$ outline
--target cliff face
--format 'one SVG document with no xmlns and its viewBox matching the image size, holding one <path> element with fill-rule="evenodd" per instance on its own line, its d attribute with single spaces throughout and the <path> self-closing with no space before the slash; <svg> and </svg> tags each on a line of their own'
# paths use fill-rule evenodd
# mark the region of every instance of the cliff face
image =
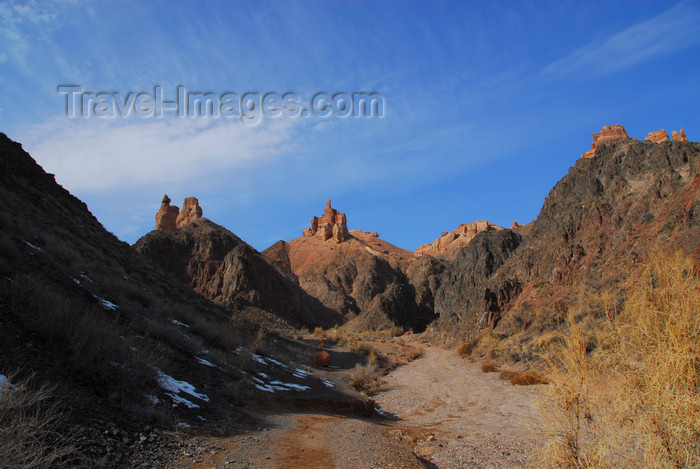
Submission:
<svg viewBox="0 0 700 469">
<path fill-rule="evenodd" d="M 313 327 L 317 325 L 328 327 L 337 323 L 341 317 L 304 292 L 290 273 L 282 266 L 272 266 L 255 250 L 229 231 L 205 218 L 197 218 L 168 231 L 155 230 L 138 240 L 134 246 L 138 252 L 171 273 L 179 279 L 190 284 L 193 289 L 207 298 L 230 309 L 237 310 L 249 306 L 260 308 L 271 314 L 265 320 L 273 322 L 278 318 L 292 325 Z"/>
<path fill-rule="evenodd" d="M 330 208 L 330 201 L 326 207 L 325 219 L 312 219 L 312 227 L 304 231 L 304 236 L 288 242 L 281 241 L 262 252 L 268 261 L 276 265 L 287 266 L 298 280 L 299 284 L 308 294 L 317 299 L 327 307 L 337 312 L 356 329 L 378 329 L 395 327 L 410 328 L 421 330 L 433 319 L 432 311 L 418 308 L 413 287 L 404 272 L 416 256 L 412 253 L 396 247 L 380 239 L 378 234 L 356 230 L 349 232 L 341 241 L 329 242 L 330 225 L 334 234 L 339 223 L 346 230 L 346 217 Z"/>
<path fill-rule="evenodd" d="M 435 295 L 435 307 L 440 316 L 434 327 L 439 330 L 474 331 L 479 321 L 488 320 L 495 324 L 517 311 L 541 310 L 556 314 L 574 299 L 581 287 L 599 290 L 614 290 L 626 277 L 632 266 L 657 244 L 679 247 L 700 259 L 700 143 L 639 141 L 631 139 L 612 138 L 597 143 L 594 157 L 580 159 L 549 193 L 539 215 L 532 225 L 527 236 L 521 238 L 507 230 L 479 234 L 446 269 Z"/>
</svg>

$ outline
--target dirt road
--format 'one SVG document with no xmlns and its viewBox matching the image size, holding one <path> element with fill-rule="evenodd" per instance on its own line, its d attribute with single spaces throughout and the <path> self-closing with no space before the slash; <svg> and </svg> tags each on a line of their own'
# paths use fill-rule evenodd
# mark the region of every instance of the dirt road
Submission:
<svg viewBox="0 0 700 469">
<path fill-rule="evenodd" d="M 498 373 L 483 373 L 478 365 L 464 360 L 453 351 L 435 347 L 427 347 L 423 357 L 387 375 L 388 389 L 375 397 L 380 409 L 398 417 L 396 425 L 410 436 L 419 435 L 414 452 L 438 467 L 522 467 L 528 459 L 528 449 L 533 447 L 533 428 L 540 422 L 535 403 L 542 386 L 514 386 L 498 377 Z"/>
<path fill-rule="evenodd" d="M 378 407 L 390 417 L 386 421 L 319 414 L 314 412 L 274 413 L 265 415 L 265 425 L 258 430 L 232 437 L 200 441 L 197 453 L 183 457 L 177 467 L 306 468 L 416 468 L 427 467 L 450 468 L 522 468 L 528 459 L 528 450 L 533 444 L 530 427 L 538 422 L 535 401 L 541 386 L 513 386 L 502 380 L 494 373 L 483 373 L 477 364 L 462 359 L 453 351 L 427 345 L 422 357 L 386 375 L 386 390 L 373 397 Z"/>
</svg>

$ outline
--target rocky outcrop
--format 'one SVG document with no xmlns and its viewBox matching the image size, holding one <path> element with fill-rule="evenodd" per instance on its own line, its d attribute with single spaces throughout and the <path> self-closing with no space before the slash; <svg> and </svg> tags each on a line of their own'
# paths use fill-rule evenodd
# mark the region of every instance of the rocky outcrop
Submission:
<svg viewBox="0 0 700 469">
<path fill-rule="evenodd" d="M 682 129 L 681 127 L 680 132 L 675 131 L 672 131 L 672 137 L 673 141 L 685 142 L 689 142 L 685 131 L 683 127 Z"/>
<path fill-rule="evenodd" d="M 314 216 L 311 221 L 311 226 L 303 231 L 303 236 L 310 237 L 315 236 L 324 241 L 332 238 L 336 243 L 340 243 L 348 239 L 349 235 L 346 216 L 344 213 L 340 213 L 331 207 L 331 201 L 328 199 L 325 209 L 325 213 L 319 218 Z"/>
<path fill-rule="evenodd" d="M 656 131 L 652 132 L 649 133 L 645 140 L 654 142 L 655 143 L 660 143 L 670 141 L 669 137 L 664 128 Z"/>
<path fill-rule="evenodd" d="M 170 231 L 154 230 L 137 241 L 134 246 L 139 253 L 171 273 L 177 278 L 190 284 L 195 291 L 221 305 L 235 311 L 248 307 L 264 309 L 264 320 L 268 326 L 276 326 L 274 321 L 278 318 L 288 325 L 313 327 L 318 326 L 329 327 L 341 321 L 341 316 L 327 308 L 300 288 L 295 277 L 280 265 L 271 265 L 258 252 L 229 231 L 205 218 L 199 218 Z"/>
<path fill-rule="evenodd" d="M 478 233 L 490 230 L 501 230 L 504 228 L 484 220 L 460 224 L 454 231 L 448 232 L 443 232 L 440 237 L 436 239 L 430 244 L 424 244 L 415 250 L 418 255 L 425 255 L 442 256 L 451 259 L 455 257 L 460 249 L 464 248 Z"/>
<path fill-rule="evenodd" d="M 203 213 L 202 209 L 199 205 L 198 199 L 194 197 L 189 197 L 184 200 L 182 210 L 177 217 L 176 226 L 180 227 L 197 219 L 202 217 Z"/>
<path fill-rule="evenodd" d="M 170 205 L 171 201 L 167 194 L 163 197 L 161 206 L 155 217 L 155 230 L 171 231 L 176 229 L 179 212 L 179 207 Z"/>
<path fill-rule="evenodd" d="M 181 213 L 179 207 L 170 204 L 171 200 L 166 194 L 163 198 L 161 206 L 155 217 L 156 221 L 155 230 L 171 231 L 178 227 L 182 226 L 198 218 L 202 217 L 203 212 L 196 197 L 189 197 L 184 200 L 182 212 Z"/>
<path fill-rule="evenodd" d="M 580 155 L 584 158 L 592 158 L 595 156 L 596 150 L 602 142 L 614 140 L 632 140 L 628 135 L 623 125 L 613 125 L 611 126 L 603 126 L 601 132 L 593 134 L 593 142 L 590 150 Z"/>
<path fill-rule="evenodd" d="M 393 328 L 397 326 L 408 329 L 422 330 L 433 318 L 432 311 L 419 310 L 415 300 L 414 289 L 403 272 L 415 258 L 415 254 L 392 245 L 378 237 L 376 233 L 353 230 L 345 241 L 337 244 L 315 235 L 307 235 L 287 242 L 279 241 L 262 253 L 271 264 L 289 266 L 302 288 L 328 308 L 339 313 L 350 323 L 346 326 L 357 330 Z"/>
</svg>

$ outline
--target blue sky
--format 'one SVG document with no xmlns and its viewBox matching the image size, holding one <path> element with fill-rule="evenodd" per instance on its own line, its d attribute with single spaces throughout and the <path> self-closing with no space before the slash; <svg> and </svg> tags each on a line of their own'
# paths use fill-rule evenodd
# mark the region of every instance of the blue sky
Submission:
<svg viewBox="0 0 700 469">
<path fill-rule="evenodd" d="M 179 206 L 186 196 L 198 196 L 206 217 L 226 227 L 261 251 L 279 239 L 294 239 L 331 197 L 334 207 L 347 213 L 349 228 L 378 231 L 385 240 L 411 250 L 460 224 L 484 218 L 503 226 L 535 219 L 549 190 L 591 145 L 591 135 L 604 125 L 623 124 L 630 135 L 642 140 L 652 130 L 685 128 L 691 141 L 700 136 L 700 2 L 492 1 L 234 1 L 0 1 L 0 131 L 19 141 L 56 180 L 85 202 L 106 228 L 130 244 L 151 229 L 164 192 Z M 264 117 L 255 126 L 224 117 L 65 117 L 65 97 L 56 90 L 60 84 L 76 84 L 91 92 L 147 92 L 159 84 L 169 99 L 179 84 L 192 91 L 296 93 L 307 100 L 317 92 L 381 92 L 385 105 L 383 118 Z"/>
</svg>

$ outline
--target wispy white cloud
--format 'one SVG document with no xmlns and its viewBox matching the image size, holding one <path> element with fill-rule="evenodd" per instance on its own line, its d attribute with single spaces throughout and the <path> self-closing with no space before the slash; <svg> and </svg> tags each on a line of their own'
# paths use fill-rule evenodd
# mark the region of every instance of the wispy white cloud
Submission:
<svg viewBox="0 0 700 469">
<path fill-rule="evenodd" d="M 42 124 L 26 128 L 20 135 L 25 147 L 46 170 L 57 175 L 57 180 L 72 191 L 97 193 L 164 182 L 175 183 L 225 170 L 263 164 L 293 149 L 294 120 L 290 119 L 263 122 L 256 126 L 248 126 L 238 121 L 195 119 L 128 120 L 121 122 L 110 119 L 71 119 L 63 117 L 52 119 Z"/>
<path fill-rule="evenodd" d="M 539 75 L 560 78 L 578 75 L 597 77 L 613 74 L 637 65 L 681 50 L 699 43 L 698 25 L 700 25 L 700 9 L 695 2 L 682 1 L 656 17 L 636 24 L 605 40 L 592 42 L 549 64 Z"/>
</svg>

